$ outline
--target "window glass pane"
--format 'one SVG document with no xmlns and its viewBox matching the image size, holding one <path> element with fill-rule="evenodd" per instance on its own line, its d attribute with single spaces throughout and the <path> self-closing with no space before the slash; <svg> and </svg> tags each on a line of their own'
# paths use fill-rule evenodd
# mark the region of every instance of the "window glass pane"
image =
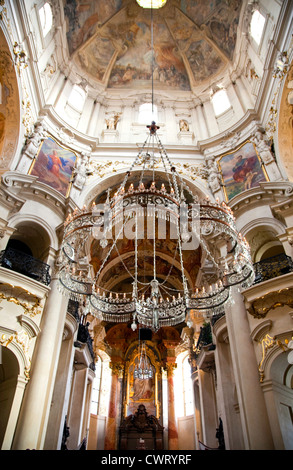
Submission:
<svg viewBox="0 0 293 470">
<path fill-rule="evenodd" d="M 251 35 L 258 45 L 259 44 L 260 44 L 265 22 L 265 17 L 257 10 L 253 13 L 250 26 L 250 31 Z"/>
<path fill-rule="evenodd" d="M 214 109 L 215 115 L 217 116 L 221 114 L 230 108 L 231 106 L 229 99 L 225 90 L 219 90 L 219 91 L 215 93 L 212 97 L 212 102 Z"/>
<path fill-rule="evenodd" d="M 100 358 L 99 357 L 97 363 L 96 361 L 95 377 L 93 381 L 92 388 L 91 402 L 90 413 L 94 414 L 98 414 L 100 395 L 101 374 L 102 366 L 102 362 Z"/>
<path fill-rule="evenodd" d="M 97 416 L 98 412 L 98 403 L 92 401 L 91 404 L 90 409 L 90 413 L 92 414 L 96 414 Z"/>
<path fill-rule="evenodd" d="M 154 104 L 152 111 L 152 103 L 145 103 L 141 105 L 139 109 L 139 113 L 138 122 L 141 124 L 149 125 L 153 121 L 157 122 L 157 108 Z"/>
<path fill-rule="evenodd" d="M 92 400 L 96 402 L 98 402 L 99 396 L 99 389 L 93 389 L 92 392 Z"/>
<path fill-rule="evenodd" d="M 188 360 L 188 356 L 186 352 L 181 354 L 177 358 L 177 367 L 174 372 L 174 381 L 175 403 L 175 411 L 177 417 L 181 417 L 193 415 L 194 411 L 193 387 L 192 383 L 191 374 L 191 368 Z"/>
<path fill-rule="evenodd" d="M 53 17 L 51 7 L 49 3 L 45 3 L 45 4 L 39 11 L 39 13 L 41 24 L 43 35 L 43 37 L 45 37 L 51 29 L 53 22 Z"/>
<path fill-rule="evenodd" d="M 186 357 L 183 362 L 184 385 L 184 389 L 185 409 L 185 415 L 187 416 L 192 415 L 194 411 L 193 402 L 193 392 L 191 374 L 191 368 L 188 359 L 188 357 Z"/>
</svg>

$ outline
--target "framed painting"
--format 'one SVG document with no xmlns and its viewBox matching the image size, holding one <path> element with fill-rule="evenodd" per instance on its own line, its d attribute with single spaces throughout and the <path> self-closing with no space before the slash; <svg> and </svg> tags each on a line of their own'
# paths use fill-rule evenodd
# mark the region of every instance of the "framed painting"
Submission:
<svg viewBox="0 0 293 470">
<path fill-rule="evenodd" d="M 63 196 L 67 197 L 69 194 L 73 169 L 76 163 L 77 157 L 76 153 L 70 149 L 64 147 L 56 141 L 53 137 L 49 136 L 42 142 L 37 155 L 29 171 L 30 175 L 37 176 L 39 181 L 51 187 L 60 192 Z"/>
<path fill-rule="evenodd" d="M 251 141 L 247 141 L 241 145 L 241 146 L 234 150 L 221 156 L 218 160 L 218 167 L 222 177 L 222 182 L 227 202 L 242 192 L 255 187 L 259 185 L 259 182 L 268 181 L 268 177 L 265 169 L 256 150 L 255 146 Z"/>
</svg>

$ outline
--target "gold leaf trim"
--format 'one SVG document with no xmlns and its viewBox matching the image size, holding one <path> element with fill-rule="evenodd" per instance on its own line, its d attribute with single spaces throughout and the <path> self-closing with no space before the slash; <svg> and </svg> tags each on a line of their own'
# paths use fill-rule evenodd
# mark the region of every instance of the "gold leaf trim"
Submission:
<svg viewBox="0 0 293 470">
<path fill-rule="evenodd" d="M 260 318 L 265 318 L 269 311 L 279 307 L 288 306 L 293 308 L 293 288 L 287 288 L 273 292 L 271 292 L 253 301 L 252 305 L 248 308 L 248 312 L 255 318 L 262 319 Z"/>
</svg>

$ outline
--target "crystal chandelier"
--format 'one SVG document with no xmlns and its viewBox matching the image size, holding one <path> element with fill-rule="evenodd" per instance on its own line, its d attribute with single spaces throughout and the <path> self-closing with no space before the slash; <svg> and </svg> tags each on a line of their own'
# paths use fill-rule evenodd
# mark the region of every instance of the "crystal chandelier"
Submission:
<svg viewBox="0 0 293 470">
<path fill-rule="evenodd" d="M 93 203 L 89 208 L 75 209 L 73 213 L 68 215 L 64 225 L 64 236 L 62 244 L 59 277 L 63 291 L 68 292 L 71 298 L 83 303 L 91 314 L 106 322 L 132 322 L 132 329 L 136 329 L 138 324 L 156 331 L 163 326 L 170 326 L 185 322 L 191 326 L 191 313 L 198 312 L 217 314 L 229 300 L 230 288 L 235 285 L 250 286 L 254 279 L 254 272 L 247 241 L 236 229 L 235 220 L 231 210 L 224 202 L 212 202 L 208 199 L 200 200 L 198 196 L 193 194 L 170 160 L 157 134 L 158 128 L 154 122 L 149 127 L 148 137 L 115 193 L 112 196 L 109 189 L 106 201 L 102 204 Z M 186 255 L 199 248 L 209 262 L 213 280 L 211 284 L 203 283 L 199 286 L 193 283 L 185 267 Z M 132 286 L 131 291 L 119 292 L 107 288 L 103 280 L 103 274 L 112 261 L 114 251 L 120 256 L 120 265 L 124 270 Z M 167 223 L 176 241 L 174 257 L 163 260 L 169 271 L 165 278 L 157 270 L 158 258 L 162 256 L 158 249 L 158 241 L 163 239 L 160 227 L 164 232 Z M 141 242 L 146 237 L 149 245 L 148 256 L 152 258 L 152 273 L 148 272 L 148 279 L 143 278 L 140 266 L 145 253 Z M 132 268 L 126 266 L 119 251 L 119 243 L 126 238 L 132 241 Z M 107 252 L 98 269 L 94 270 L 91 260 L 91 248 L 95 240 Z M 165 283 L 175 264 L 177 269 L 176 285 Z M 130 181 L 132 175 L 138 176 L 136 186 Z M 165 183 L 158 187 L 163 174 Z"/>
<path fill-rule="evenodd" d="M 143 342 L 142 342 L 139 353 L 139 357 L 136 359 L 135 364 L 133 375 L 134 379 L 144 380 L 147 379 L 151 379 L 153 376 L 153 371 L 147 356 L 146 353 L 145 343 Z"/>
</svg>

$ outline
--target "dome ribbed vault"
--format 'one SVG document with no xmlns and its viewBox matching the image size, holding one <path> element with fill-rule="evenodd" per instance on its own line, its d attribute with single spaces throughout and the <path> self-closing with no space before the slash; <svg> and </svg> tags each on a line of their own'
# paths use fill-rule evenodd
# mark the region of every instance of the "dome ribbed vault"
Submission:
<svg viewBox="0 0 293 470">
<path fill-rule="evenodd" d="M 198 0 L 194 2 L 183 0 L 168 0 L 166 5 L 160 9 L 153 11 L 154 23 L 154 83 L 156 89 L 170 89 L 184 91 L 193 91 L 203 82 L 208 85 L 232 63 L 235 51 L 238 27 L 242 1 L 234 0 Z M 148 87 L 151 80 L 151 19 L 150 10 L 141 8 L 135 0 L 84 1 L 78 3 L 64 0 L 64 14 L 66 19 L 68 48 L 71 58 L 80 71 L 105 88 L 114 89 L 123 89 Z"/>
</svg>

